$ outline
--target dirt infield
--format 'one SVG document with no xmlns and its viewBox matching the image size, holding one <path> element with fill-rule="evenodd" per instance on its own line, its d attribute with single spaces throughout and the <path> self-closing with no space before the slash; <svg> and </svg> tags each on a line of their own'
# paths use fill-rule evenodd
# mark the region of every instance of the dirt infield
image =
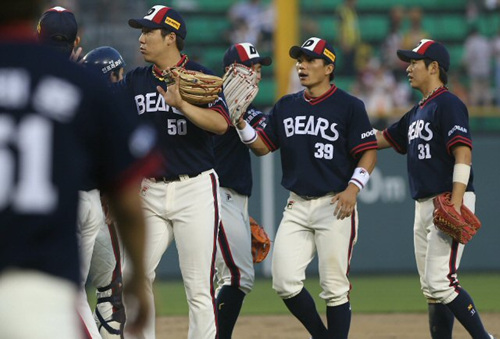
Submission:
<svg viewBox="0 0 500 339">
<path fill-rule="evenodd" d="M 350 339 L 421 339 L 430 338 L 429 334 L 426 314 L 354 314 L 352 319 L 350 335 Z M 233 339 L 308 339 L 309 335 L 298 321 L 291 315 L 271 315 L 267 316 L 240 316 L 233 335 Z M 178 339 L 187 338 L 188 317 L 162 317 L 157 319 L 157 338 L 173 338 Z M 485 313 L 480 315 L 487 329 L 498 338 L 500 338 L 500 313 Z M 471 339 L 460 324 L 456 321 L 453 339 Z"/>
</svg>

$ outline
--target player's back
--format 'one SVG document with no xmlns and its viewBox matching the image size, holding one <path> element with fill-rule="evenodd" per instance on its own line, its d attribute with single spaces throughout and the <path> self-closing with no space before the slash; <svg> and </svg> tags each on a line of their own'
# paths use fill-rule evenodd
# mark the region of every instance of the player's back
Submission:
<svg viewBox="0 0 500 339">
<path fill-rule="evenodd" d="M 125 160 L 118 155 L 114 158 L 109 145 L 113 142 L 106 139 L 106 125 L 112 122 L 113 101 L 105 85 L 96 77 L 90 76 L 79 66 L 70 62 L 56 51 L 28 43 L 14 44 L 0 44 L 0 270 L 13 266 L 41 270 L 76 282 L 78 278 L 78 258 L 75 233 L 76 228 L 77 192 L 88 172 L 100 184 L 108 182 Z M 116 129 L 116 139 L 122 141 L 123 131 Z M 107 156 L 112 165 L 105 165 L 104 160 Z"/>
</svg>

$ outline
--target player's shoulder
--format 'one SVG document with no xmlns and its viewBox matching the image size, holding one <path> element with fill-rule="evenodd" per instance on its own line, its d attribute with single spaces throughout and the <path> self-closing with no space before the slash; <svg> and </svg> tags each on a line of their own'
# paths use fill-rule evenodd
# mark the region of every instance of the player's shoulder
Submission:
<svg viewBox="0 0 500 339">
<path fill-rule="evenodd" d="M 210 69 L 197 62 L 190 59 L 184 64 L 185 69 L 194 71 L 198 71 L 206 74 L 215 75 L 215 73 Z"/>
<path fill-rule="evenodd" d="M 434 98 L 434 99 L 439 106 L 444 108 L 449 107 L 458 107 L 466 110 L 466 106 L 464 102 L 456 95 L 448 90 L 445 90 L 439 95 Z"/>
<path fill-rule="evenodd" d="M 364 106 L 364 102 L 359 98 L 343 89 L 339 87 L 337 87 L 335 91 L 336 97 L 347 105 L 349 104 L 357 106 L 361 106 L 360 105 Z"/>
<path fill-rule="evenodd" d="M 143 66 L 137 67 L 127 72 L 124 76 L 124 78 L 129 79 L 134 79 L 140 77 L 145 77 L 152 73 L 153 64 L 148 66 Z"/>
</svg>

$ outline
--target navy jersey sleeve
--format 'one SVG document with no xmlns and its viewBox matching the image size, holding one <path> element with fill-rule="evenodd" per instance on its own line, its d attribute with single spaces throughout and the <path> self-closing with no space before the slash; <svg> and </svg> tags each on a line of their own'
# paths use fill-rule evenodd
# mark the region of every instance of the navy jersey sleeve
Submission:
<svg viewBox="0 0 500 339">
<path fill-rule="evenodd" d="M 98 94 L 85 104 L 92 113 L 89 120 L 85 114 L 76 123 L 81 129 L 86 141 L 86 146 L 93 159 L 92 168 L 93 178 L 101 189 L 116 189 L 151 172 L 157 165 L 159 158 L 155 150 L 157 135 L 155 131 L 151 126 L 141 123 L 135 111 L 128 105 L 122 91 L 112 91 L 105 85 L 96 88 Z"/>
<path fill-rule="evenodd" d="M 383 134 L 385 138 L 396 151 L 401 154 L 407 154 L 408 138 L 407 134 L 408 132 L 408 128 L 409 114 L 416 108 L 414 108 L 408 112 L 398 121 L 394 123 L 383 131 Z"/>
<path fill-rule="evenodd" d="M 263 125 L 256 128 L 257 132 L 270 151 L 276 151 L 280 147 L 279 145 L 278 126 L 279 118 L 277 115 L 280 110 L 282 99 L 276 103 L 273 107 L 270 112 L 266 117 L 266 121 Z"/>
<path fill-rule="evenodd" d="M 364 151 L 377 148 L 377 142 L 374 135 L 374 131 L 369 121 L 363 102 L 359 100 L 355 100 L 352 109 L 351 120 L 350 118 L 348 137 L 348 148 L 352 156 L 355 157 L 359 156 Z"/>
<path fill-rule="evenodd" d="M 266 116 L 264 113 L 257 109 L 252 105 L 250 105 L 246 112 L 244 116 L 245 121 L 249 124 L 254 128 L 264 128 L 266 125 Z"/>
<path fill-rule="evenodd" d="M 472 140 L 470 132 L 468 113 L 466 106 L 456 97 L 451 97 L 456 100 L 449 100 L 443 101 L 439 107 L 438 115 L 439 127 L 443 136 L 448 153 L 451 154 L 452 147 L 458 145 L 464 145 L 472 148 Z"/>
</svg>

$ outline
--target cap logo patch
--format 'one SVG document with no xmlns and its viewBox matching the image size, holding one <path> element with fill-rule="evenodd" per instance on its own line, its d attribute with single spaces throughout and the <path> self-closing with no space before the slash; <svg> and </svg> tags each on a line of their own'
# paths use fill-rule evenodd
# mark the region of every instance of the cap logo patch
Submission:
<svg viewBox="0 0 500 339">
<path fill-rule="evenodd" d="M 165 20 L 165 23 L 170 26 L 178 30 L 180 28 L 181 24 L 177 21 L 169 17 L 168 16 Z"/>
<path fill-rule="evenodd" d="M 421 55 L 424 55 L 427 50 L 434 42 L 433 40 L 427 39 L 422 39 L 417 46 L 417 47 L 412 50 L 412 51 L 417 53 Z"/>
<path fill-rule="evenodd" d="M 321 40 L 318 38 L 312 38 L 308 40 L 301 46 L 304 48 L 308 49 L 312 51 L 314 51 L 314 49 L 319 42 Z"/>
<path fill-rule="evenodd" d="M 333 61 L 331 62 L 335 62 L 336 57 L 335 56 L 331 51 L 325 48 L 323 54 L 327 57 Z"/>
<path fill-rule="evenodd" d="M 238 45 L 244 48 L 243 49 L 248 57 L 248 59 L 252 59 L 260 56 L 256 49 L 252 44 L 248 43 L 242 43 Z"/>
</svg>

